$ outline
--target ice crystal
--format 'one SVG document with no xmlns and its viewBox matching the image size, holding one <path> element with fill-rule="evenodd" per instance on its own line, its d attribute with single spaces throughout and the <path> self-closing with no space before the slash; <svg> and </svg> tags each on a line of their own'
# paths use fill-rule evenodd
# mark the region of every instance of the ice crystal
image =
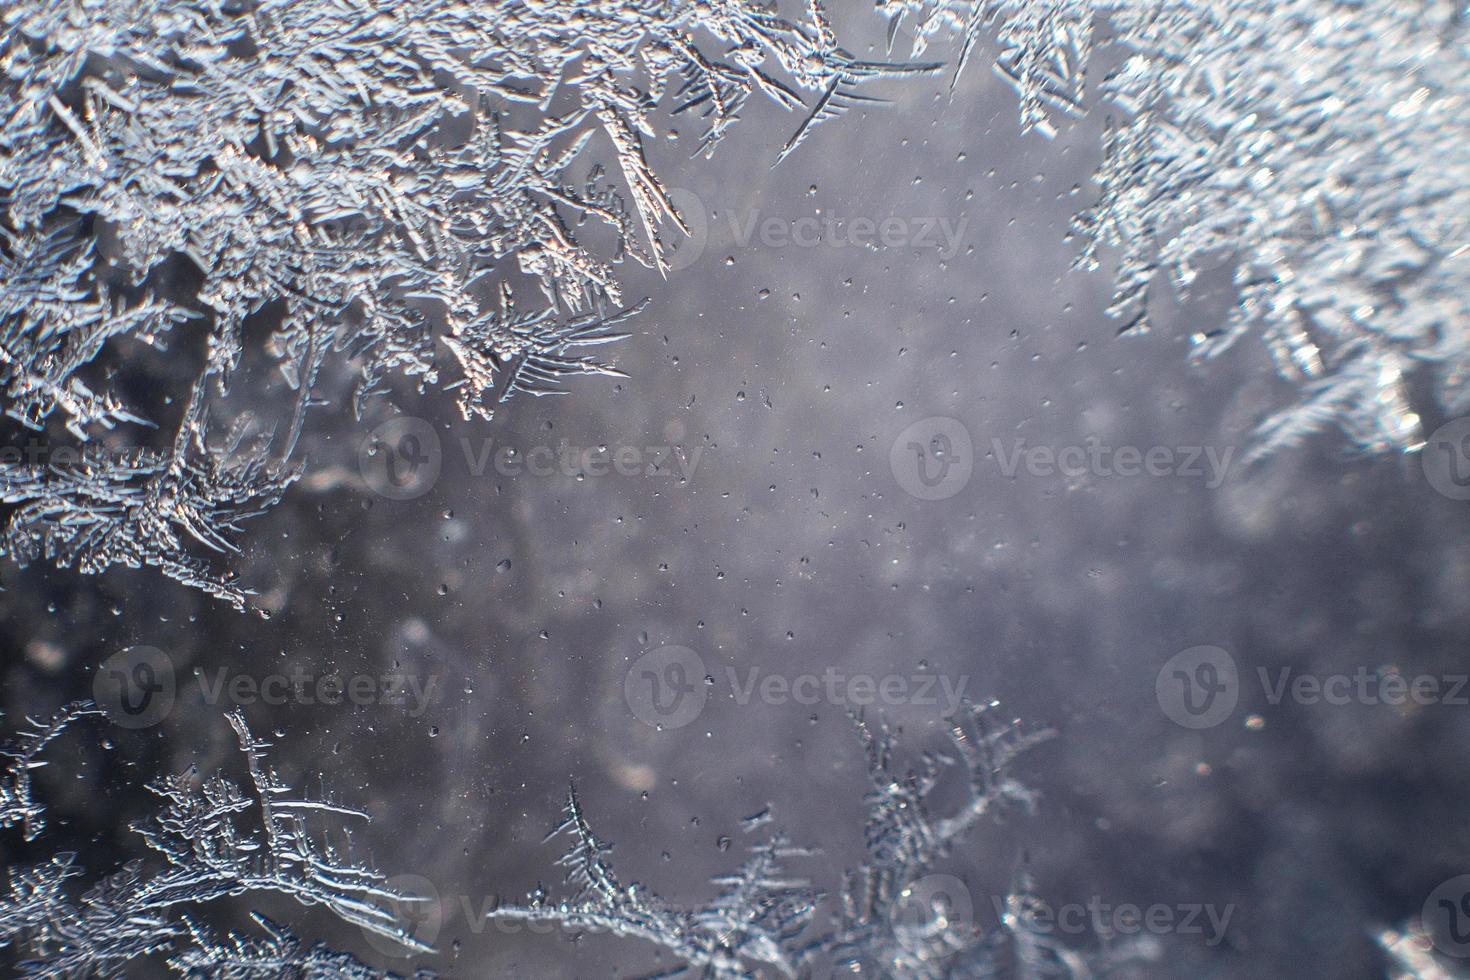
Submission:
<svg viewBox="0 0 1470 980">
<path fill-rule="evenodd" d="M 754 94 L 804 114 L 777 160 L 799 147 L 816 126 L 874 97 L 858 89 L 874 78 L 936 71 L 939 63 L 860 60 L 840 46 L 820 2 L 791 22 L 755 2 L 449 3 L 384 8 L 361 0 L 23 0 L 0 11 L 0 376 L 6 415 L 24 428 L 93 443 L 132 443 L 146 421 L 172 433 L 146 465 L 93 458 L 68 471 L 6 463 L 4 554 L 96 572 L 116 564 L 152 567 L 242 607 L 250 595 L 210 560 L 287 489 L 308 407 L 321 403 L 323 369 L 355 372 L 355 408 L 394 378 L 455 388 L 465 418 L 485 418 L 511 393 L 550 394 L 569 374 L 622 374 L 594 353 L 640 305 L 623 298 L 617 266 L 628 259 L 667 271 L 670 239 L 686 227 L 645 151 L 665 112 L 701 117 L 696 153 L 713 152 Z M 1442 415 L 1470 411 L 1470 95 L 1470 36 L 1462 0 L 1401 4 L 1340 0 L 879 0 L 915 60 L 952 41 L 955 77 L 982 51 L 1017 93 L 1023 126 L 1050 134 L 1064 118 L 1095 110 L 1108 116 L 1098 200 L 1075 218 L 1083 267 L 1117 261 L 1112 312 L 1124 333 L 1148 330 L 1159 276 L 1187 294 L 1213 264 L 1231 269 L 1239 301 L 1225 323 L 1193 332 L 1197 357 L 1212 358 L 1253 336 L 1302 395 L 1259 427 L 1256 457 L 1336 425 L 1363 451 L 1414 449 L 1424 441 L 1413 389 L 1421 377 Z M 238 391 L 242 365 L 255 352 L 272 358 L 292 396 L 282 418 L 254 420 L 272 448 L 229 448 L 248 411 L 212 407 Z M 116 369 L 166 346 L 193 383 L 160 399 L 185 408 L 167 419 L 116 380 Z M 610 247 L 592 248 L 587 223 L 610 230 Z M 1088 67 L 1105 59 L 1111 70 L 1091 84 Z"/>
<path fill-rule="evenodd" d="M 190 943 L 169 959 L 169 966 L 176 972 L 192 978 L 216 978 L 220 980 L 278 980 L 284 978 L 307 980 L 404 980 L 400 975 L 370 967 L 350 954 L 333 950 L 320 942 L 307 946 L 287 928 L 258 913 L 252 913 L 251 917 L 265 935 L 259 938 L 232 933 L 223 939 L 189 917 L 185 917 Z M 434 975 L 421 970 L 413 975 L 416 980 L 428 980 Z"/>
<path fill-rule="evenodd" d="M 1125 333 L 1149 329 L 1152 284 L 1161 273 L 1186 295 L 1208 266 L 1232 267 L 1238 302 L 1225 323 L 1194 332 L 1194 351 L 1202 360 L 1216 357 L 1247 336 L 1261 340 L 1281 375 L 1299 386 L 1301 397 L 1260 424 L 1252 451 L 1257 459 L 1326 428 L 1340 427 L 1355 449 L 1372 453 L 1416 449 L 1424 441 L 1410 386 L 1421 375 L 1441 414 L 1470 411 L 1470 19 L 1461 0 L 1409 3 L 1345 0 L 881 0 L 896 28 L 904 23 L 919 54 L 940 40 L 960 39 L 959 67 L 987 39 L 995 44 L 994 66 L 1018 91 L 1023 125 L 1052 134 L 1058 119 L 1087 109 L 1087 64 L 1100 38 L 1115 66 L 1096 87 L 1095 101 L 1108 118 L 1098 202 L 1077 216 L 1075 230 L 1084 242 L 1080 265 L 1096 269 L 1108 249 L 1118 252 L 1112 313 Z"/>
<path fill-rule="evenodd" d="M 66 706 L 43 723 L 28 718 L 28 728 L 20 733 L 16 743 L 0 752 L 0 756 L 8 760 L 0 774 L 0 829 L 21 825 L 26 840 L 34 840 L 44 829 L 44 807 L 35 800 L 32 790 L 31 773 L 46 764 L 39 757 L 42 750 L 74 721 L 80 717 L 99 714 L 100 710 L 88 702 L 76 702 Z"/>
<path fill-rule="evenodd" d="M 0 500 L 15 505 L 0 539 L 5 553 L 22 562 L 43 558 L 87 572 L 98 572 L 114 564 L 155 567 L 181 583 L 198 587 L 243 609 L 247 593 L 226 575 L 213 575 L 206 560 L 191 553 L 185 543 L 191 540 L 218 554 L 236 550 L 233 540 L 241 522 L 276 504 L 299 471 L 271 453 L 268 440 L 246 440 L 249 417 L 241 419 L 220 445 L 207 445 L 202 384 L 197 388 L 170 452 L 141 449 L 118 451 L 86 443 L 75 461 L 0 462 Z"/>
<path fill-rule="evenodd" d="M 868 860 L 849 875 L 842 892 L 842 912 L 839 928 L 821 944 L 849 969 L 877 971 L 882 975 L 939 978 L 966 975 L 977 959 L 990 961 L 989 936 L 972 922 L 947 920 L 942 909 L 913 909 L 914 888 L 980 819 L 1007 803 L 1028 810 L 1035 806 L 1036 794 L 1011 773 L 1011 763 L 1024 751 L 1054 736 L 1051 729 L 1025 732 L 1016 724 L 996 725 L 991 718 L 996 706 L 969 707 L 951 720 L 948 732 L 952 754 L 925 753 L 918 769 L 900 768 L 896 758 L 897 733 L 886 724 L 856 716 L 857 731 L 865 748 L 871 788 L 865 800 L 868 814 L 865 837 Z M 931 813 L 929 799 L 944 773 L 958 766 L 968 781 L 963 805 L 948 817 Z"/>
<path fill-rule="evenodd" d="M 30 955 L 19 965 L 22 976 L 41 978 L 121 976 L 130 962 L 167 953 L 171 969 L 192 976 L 231 978 L 295 976 L 361 978 L 384 976 L 352 958 L 319 945 L 304 947 L 288 930 L 256 915 L 265 937 L 216 936 L 187 914 L 201 905 L 235 896 L 270 893 L 286 896 L 305 906 L 322 906 L 341 919 L 414 950 L 428 949 L 397 926 L 391 905 L 408 900 L 386 886 L 380 873 L 348 860 L 322 838 L 321 820 L 367 816 L 331 800 L 296 798 L 268 764 L 265 743 L 251 733 L 241 712 L 227 714 L 248 772 L 248 790 L 219 773 L 202 779 L 194 770 L 156 780 L 147 787 L 163 804 L 153 818 L 133 827 L 157 859 L 132 861 L 78 896 L 69 882 L 84 875 L 73 854 L 62 852 L 29 867 L 11 866 L 8 892 L 0 893 L 0 946 L 19 946 Z M 35 722 L 6 755 L 9 761 L 0 778 L 0 828 L 20 823 L 29 842 L 43 837 L 42 807 L 33 796 L 29 773 L 40 764 L 39 752 L 78 718 L 99 713 L 91 704 L 79 701 L 44 722 Z"/>
<path fill-rule="evenodd" d="M 558 862 L 574 892 L 570 900 L 553 903 L 539 890 L 527 906 L 505 906 L 490 913 L 493 918 L 511 921 L 552 922 L 574 930 L 597 930 L 652 942 L 680 961 L 689 975 L 719 978 L 748 977 L 747 963 L 759 963 L 786 977 L 795 976 L 799 957 L 792 943 L 806 928 L 814 912 L 816 896 L 801 879 L 787 878 L 781 862 L 808 853 L 777 835 L 751 849 L 751 858 L 733 874 L 715 880 L 722 890 L 718 898 L 698 910 L 673 907 L 637 883 L 623 885 L 604 856 L 613 846 L 595 837 L 574 789 L 569 792 L 562 821 L 546 839 L 570 833 L 573 846 Z"/>
<path fill-rule="evenodd" d="M 285 488 L 306 409 L 319 401 L 319 375 L 328 363 L 356 371 L 356 406 L 394 377 L 458 388 L 463 415 L 484 417 L 511 392 L 549 393 L 568 374 L 622 375 L 586 349 L 618 338 L 610 329 L 640 307 L 624 302 L 616 265 L 627 258 L 667 271 L 669 239 L 686 227 L 644 152 L 663 112 L 700 116 L 699 152 L 712 153 L 755 93 L 793 110 L 813 105 L 783 155 L 823 120 L 861 98 L 854 88 L 873 78 L 935 69 L 858 60 L 839 46 L 817 0 L 802 21 L 787 21 L 753 0 L 710 3 L 560 0 L 386 5 L 359 0 L 23 0 L 0 9 L 0 378 L 6 415 L 34 431 L 60 425 L 83 442 L 149 417 L 107 373 L 148 347 L 198 348 L 193 389 L 180 419 L 147 419 L 173 429 L 172 444 L 143 466 L 89 460 L 73 471 L 7 470 L 3 481 L 12 514 L 3 549 L 21 562 L 43 557 L 93 573 L 114 564 L 147 565 L 241 605 L 247 594 L 188 547 L 227 551 L 240 522 L 274 503 Z M 233 393 L 262 326 L 264 350 L 293 394 L 289 419 L 256 424 L 279 433 L 269 455 L 213 451 L 209 405 Z M 583 242 L 584 222 L 608 227 L 615 244 L 600 252 Z M 615 164 L 617 182 L 594 160 Z"/>
<path fill-rule="evenodd" d="M 714 879 L 719 897 L 697 909 L 674 906 L 637 884 L 623 885 L 606 856 L 613 846 L 594 835 L 575 790 L 569 794 L 562 821 L 547 839 L 569 834 L 572 846 L 559 861 L 573 894 L 555 901 L 539 887 L 527 905 L 499 907 L 490 916 L 506 920 L 556 923 L 573 931 L 599 931 L 650 942 L 681 964 L 673 975 L 738 979 L 763 975 L 808 976 L 821 963 L 852 974 L 913 978 L 994 976 L 1078 978 L 1104 974 L 1110 965 L 1155 954 L 1146 944 L 1089 955 L 1036 932 L 1026 916 L 1007 915 L 989 931 L 936 908 L 915 908 L 915 890 L 979 819 L 1008 804 L 1030 809 L 1037 796 L 1009 771 L 1017 756 L 1055 734 L 1049 730 L 1025 732 L 1016 724 L 997 725 L 989 718 L 995 708 L 967 706 L 950 728 L 951 753 L 926 753 L 918 770 L 900 769 L 895 760 L 896 733 L 886 725 L 854 717 L 866 751 L 872 788 L 867 798 L 866 862 L 848 875 L 840 896 L 842 910 L 825 922 L 817 916 L 822 895 L 784 869 L 788 861 L 811 854 L 778 832 L 750 848 L 750 858 L 731 874 Z M 962 804 L 950 815 L 931 814 L 928 800 L 944 772 L 962 772 L 969 788 Z M 1006 902 L 1013 909 L 1031 900 L 1030 879 L 1022 872 Z M 768 810 L 746 821 L 747 833 L 771 823 Z"/>
</svg>

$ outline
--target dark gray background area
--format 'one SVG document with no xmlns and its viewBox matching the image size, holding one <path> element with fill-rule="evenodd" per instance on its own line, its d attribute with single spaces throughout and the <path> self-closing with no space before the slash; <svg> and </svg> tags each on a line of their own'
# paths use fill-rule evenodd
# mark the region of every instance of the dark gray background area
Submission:
<svg viewBox="0 0 1470 980">
<path fill-rule="evenodd" d="M 1415 458 L 1346 459 L 1332 437 L 1248 471 L 1237 465 L 1218 489 L 1187 477 L 1005 476 L 992 442 L 1062 447 L 1094 436 L 1113 446 L 1245 448 L 1252 424 L 1294 395 L 1252 345 L 1207 366 L 1188 363 L 1188 334 L 1216 324 L 1231 301 L 1226 267 L 1188 304 L 1157 282 L 1158 330 L 1122 339 L 1106 316 L 1108 273 L 1072 272 L 1068 217 L 1092 198 L 1100 119 L 1065 125 L 1056 140 L 1019 133 L 1010 90 L 977 62 L 949 95 L 947 75 L 884 87 L 896 104 L 828 123 L 777 169 L 770 166 L 798 119 L 758 105 L 711 161 L 691 160 L 697 122 L 653 150 L 656 169 L 704 203 L 707 234 L 696 259 L 668 277 L 625 267 L 627 297 L 652 300 L 611 355 L 630 380 L 575 379 L 561 398 L 512 399 L 489 424 L 460 422 L 451 394 L 398 390 L 358 424 L 344 408 L 317 412 L 304 439 L 312 471 L 277 510 L 248 527 L 236 566 L 273 616 L 242 616 L 148 572 L 8 572 L 0 604 L 7 722 L 90 693 L 92 668 L 129 643 L 164 649 L 179 669 L 180 703 L 162 724 L 139 734 L 88 726 L 40 778 L 64 832 L 96 871 L 143 852 L 126 824 L 152 808 L 143 781 L 194 762 L 239 773 L 222 707 L 203 703 L 190 671 L 414 672 L 439 679 L 422 717 L 393 706 L 247 705 L 284 778 L 370 811 L 354 842 L 383 871 L 430 881 L 446 910 L 434 955 L 413 962 L 454 977 L 596 977 L 666 968 L 637 941 L 506 932 L 462 912 L 560 885 L 560 841 L 544 844 L 571 778 L 624 878 L 691 905 L 715 893 L 708 879 L 741 861 L 741 818 L 768 806 L 793 839 L 823 849 L 796 869 L 830 893 L 862 858 L 864 758 L 843 705 L 738 703 L 726 672 L 943 674 L 1010 716 L 1060 733 L 1017 766 L 1042 795 L 1038 813 L 986 822 L 949 860 L 987 926 L 1024 853 L 1047 900 L 1234 905 L 1223 944 L 1172 934 L 1139 977 L 1377 976 L 1383 968 L 1369 933 L 1415 915 L 1436 884 L 1470 869 L 1463 760 L 1470 752 L 1470 707 L 1268 704 L 1253 676 L 1257 666 L 1323 674 L 1394 666 L 1405 675 L 1464 673 L 1470 612 L 1470 528 L 1465 505 L 1434 493 Z M 739 245 L 729 225 L 760 216 L 966 220 L 960 252 L 944 260 L 932 248 Z M 460 447 L 665 446 L 702 451 L 692 477 L 474 475 Z M 1155 698 L 1155 676 L 1173 654 L 1201 643 L 1228 649 L 1247 678 L 1238 709 L 1224 725 L 1194 733 L 1170 722 Z M 394 410 L 433 421 L 445 451 L 438 483 L 416 500 L 386 501 L 363 485 L 357 461 L 363 438 Z M 694 649 L 715 679 L 705 710 L 688 727 L 655 732 L 628 709 L 623 678 L 640 654 L 670 643 Z M 960 419 L 975 441 L 974 476 L 957 496 L 928 502 L 903 492 L 889 466 L 889 447 L 907 425 L 931 415 Z M 265 904 L 267 912 L 381 965 L 408 969 L 321 913 Z M 892 710 L 913 755 L 943 745 L 939 706 Z M 847 36 L 870 41 L 875 25 L 853 16 Z"/>
</svg>

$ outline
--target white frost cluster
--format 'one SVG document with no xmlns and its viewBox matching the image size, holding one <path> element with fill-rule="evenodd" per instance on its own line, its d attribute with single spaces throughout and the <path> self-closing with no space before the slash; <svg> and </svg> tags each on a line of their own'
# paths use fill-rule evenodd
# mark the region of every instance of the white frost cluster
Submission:
<svg viewBox="0 0 1470 980">
<path fill-rule="evenodd" d="M 823 896 L 784 867 L 789 860 L 810 855 L 778 833 L 750 847 L 750 858 L 736 871 L 714 880 L 719 896 L 699 908 L 673 905 L 637 883 L 623 885 L 606 856 L 614 846 L 595 835 L 574 790 L 569 796 L 562 821 L 548 838 L 568 834 L 572 845 L 560 860 L 573 894 L 557 901 L 539 887 L 527 905 L 500 907 L 490 917 L 507 921 L 555 923 L 573 932 L 596 931 L 651 943 L 677 964 L 660 975 L 745 980 L 768 976 L 797 977 L 843 975 L 942 980 L 982 977 L 1085 979 L 1127 962 L 1155 958 L 1153 943 L 1106 945 L 1090 950 L 1074 948 L 1037 929 L 1026 915 L 1006 915 L 990 929 L 926 902 L 925 883 L 977 823 L 1007 805 L 1033 808 L 1037 795 L 1011 772 L 1015 758 L 1054 735 L 1051 730 L 1025 731 L 1016 723 L 996 723 L 995 706 L 966 706 L 949 722 L 950 753 L 926 753 L 919 768 L 901 767 L 896 754 L 898 734 L 884 723 L 853 717 L 867 757 L 871 789 L 866 798 L 866 861 L 845 876 L 838 909 L 827 918 L 818 914 Z M 945 777 L 964 779 L 968 791 L 951 815 L 934 813 L 930 798 Z M 1008 909 L 1022 909 L 1037 901 L 1023 867 L 1005 901 Z M 766 824 L 771 818 L 768 810 L 744 821 L 748 832 Z"/>
<path fill-rule="evenodd" d="M 1100 110 L 1108 117 L 1098 202 L 1076 217 L 1082 267 L 1093 268 L 1117 251 L 1112 313 L 1125 333 L 1149 328 L 1149 293 L 1160 273 L 1186 294 L 1204 267 L 1232 265 L 1239 301 L 1227 321 L 1193 333 L 1197 356 L 1214 358 L 1247 336 L 1263 341 L 1281 375 L 1299 385 L 1299 400 L 1263 421 L 1251 452 L 1256 459 L 1335 425 L 1364 453 L 1417 450 L 1424 438 L 1410 385 L 1422 377 L 1435 411 L 1448 417 L 1470 412 L 1470 7 L 1459 0 L 880 0 L 897 36 L 907 30 L 917 56 L 937 41 L 959 38 L 961 69 L 984 43 L 995 43 L 994 67 L 1018 92 L 1023 126 L 1051 134 L 1062 117 Z M 1115 63 L 1089 100 L 1089 62 Z"/>
<path fill-rule="evenodd" d="M 0 462 L 0 500 L 9 505 L 0 554 L 96 572 L 113 565 L 150 566 L 244 608 L 249 594 L 210 558 L 233 549 L 242 523 L 274 505 L 298 475 L 295 446 L 329 360 L 356 372 L 356 406 L 393 377 L 456 389 L 463 415 L 485 417 L 510 393 L 550 394 L 568 374 L 622 374 L 593 354 L 640 305 L 623 300 L 616 267 L 627 258 L 666 270 L 667 237 L 686 227 L 644 151 L 658 111 L 701 116 L 698 153 L 712 152 L 756 93 L 805 115 L 781 158 L 821 123 L 871 99 L 857 90 L 872 78 L 929 73 L 941 65 L 861 60 L 840 47 L 819 0 L 792 22 L 752 0 L 555 0 L 387 5 L 355 0 L 23 0 L 0 9 L 0 390 L 6 416 L 49 437 L 110 446 L 65 465 Z M 1470 411 L 1470 17 L 1460 0 L 879 0 L 918 58 L 944 41 L 958 74 L 987 46 L 994 69 L 1016 88 L 1023 126 L 1051 133 L 1061 117 L 1099 109 L 1109 116 L 1098 201 L 1075 218 L 1084 268 L 1117 258 L 1113 312 L 1125 333 L 1149 328 L 1149 295 L 1160 272 L 1186 293 L 1207 264 L 1231 266 L 1240 300 L 1227 321 L 1194 332 L 1201 359 L 1257 336 L 1301 397 L 1260 426 L 1256 457 L 1336 425 L 1363 451 L 1415 450 L 1424 440 L 1419 414 Z M 252 352 L 271 360 L 294 395 L 275 420 L 226 399 Z M 171 343 L 170 367 L 145 386 L 155 419 L 118 375 Z M 145 466 L 116 452 L 147 423 L 173 433 Z M 588 223 L 611 231 L 609 248 L 589 246 Z M 1089 87 L 1088 66 L 1101 60 L 1115 67 Z M 1434 404 L 1417 407 L 1410 391 L 1421 379 Z"/>
<path fill-rule="evenodd" d="M 753 94 L 807 113 L 786 151 L 824 120 L 865 98 L 855 89 L 869 79 L 935 69 L 861 61 L 839 47 L 819 3 L 812 3 L 803 22 L 785 21 L 754 0 L 380 3 L 364 0 L 25 0 L 0 6 L 0 407 L 25 428 L 95 442 L 146 420 L 176 432 L 151 466 L 101 453 L 63 466 L 0 463 L 0 500 L 12 505 L 0 552 L 24 562 L 42 558 L 93 573 L 114 564 L 154 567 L 243 608 L 248 593 L 194 552 L 228 552 L 241 522 L 275 503 L 297 474 L 292 459 L 308 408 L 324 400 L 318 376 L 330 358 L 357 372 L 356 407 L 391 376 L 457 388 L 463 415 L 489 418 L 494 404 L 515 392 L 547 394 L 568 374 L 621 375 L 589 350 L 619 337 L 612 328 L 638 308 L 624 303 L 616 266 L 628 258 L 665 270 L 668 234 L 686 226 L 644 153 L 658 111 L 700 118 L 699 153 L 714 151 Z M 279 420 L 259 420 L 219 405 L 263 352 L 295 394 Z M 159 382 L 192 375 L 193 385 L 147 395 L 177 406 L 170 419 L 151 418 L 112 377 L 123 362 L 174 345 Z M 608 248 L 587 245 L 587 224 L 604 226 Z"/>
<path fill-rule="evenodd" d="M 149 958 L 165 958 L 170 970 L 184 976 L 225 980 L 275 980 L 284 976 L 324 980 L 390 980 L 391 976 L 320 944 L 305 947 L 289 930 L 256 913 L 252 917 L 266 935 L 217 934 L 196 919 L 208 904 L 239 896 L 273 894 L 325 909 L 344 921 L 420 953 L 430 949 L 399 927 L 392 908 L 411 899 L 392 890 L 376 870 L 346 860 L 326 838 L 325 821 L 343 817 L 366 819 L 366 814 L 327 799 L 296 798 L 268 763 L 265 742 L 253 735 L 239 710 L 228 714 L 248 776 L 247 789 L 219 773 L 205 777 L 192 770 L 154 780 L 147 788 L 162 802 L 157 814 L 131 828 L 145 840 L 153 859 L 132 861 L 82 890 L 76 882 L 85 875 L 74 853 L 60 851 L 30 865 L 14 860 L 0 894 L 0 946 L 24 951 L 18 975 L 35 980 L 130 976 Z M 45 721 L 32 721 L 13 746 L 0 751 L 0 829 L 22 825 L 26 841 L 44 849 L 44 807 L 34 794 L 31 779 L 46 746 L 82 718 L 103 713 L 89 702 L 76 702 Z"/>
</svg>

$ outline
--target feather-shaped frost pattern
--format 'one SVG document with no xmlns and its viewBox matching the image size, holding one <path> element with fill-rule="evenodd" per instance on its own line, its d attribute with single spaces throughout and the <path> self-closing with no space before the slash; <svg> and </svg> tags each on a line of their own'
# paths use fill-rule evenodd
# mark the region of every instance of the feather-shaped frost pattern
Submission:
<svg viewBox="0 0 1470 980">
<path fill-rule="evenodd" d="M 852 716 L 868 762 L 866 861 L 847 875 L 833 912 L 821 913 L 830 900 L 788 867 L 818 854 L 777 831 L 749 845 L 746 862 L 713 880 L 717 896 L 700 906 L 675 906 L 637 883 L 624 884 L 611 863 L 612 844 L 596 836 L 575 786 L 569 792 L 560 821 L 546 838 L 570 841 L 559 861 L 568 895 L 555 900 L 539 885 L 524 905 L 500 905 L 489 917 L 510 923 L 553 923 L 574 932 L 595 931 L 652 944 L 678 964 L 661 976 L 733 979 L 842 975 L 951 980 L 973 977 L 1062 977 L 1083 980 L 1125 963 L 1158 958 L 1158 943 L 1148 939 L 1081 951 L 1036 928 L 1036 920 L 1003 915 L 994 928 L 983 928 L 972 914 L 951 915 L 932 903 L 938 865 L 979 821 L 1005 807 L 1034 808 L 1038 796 L 1013 771 L 1017 759 L 1056 733 L 995 721 L 996 705 L 964 705 L 949 727 L 950 752 L 923 754 L 919 768 L 902 768 L 898 758 L 898 733 L 882 721 Z M 964 778 L 968 793 L 948 816 L 932 812 L 930 798 L 946 772 Z M 1033 885 L 1023 863 L 1005 904 L 1015 908 L 1033 901 Z M 747 834 L 772 824 L 772 815 L 767 809 L 744 822 Z"/>
<path fill-rule="evenodd" d="M 263 935 L 218 934 L 201 923 L 198 913 L 211 903 L 240 896 L 279 895 L 303 905 L 323 908 L 344 921 L 411 951 L 426 952 L 430 948 L 399 926 L 394 904 L 414 901 L 391 888 L 380 873 L 343 855 L 342 846 L 329 842 L 325 823 L 367 819 L 367 815 L 328 797 L 297 797 L 269 764 L 267 743 L 254 735 L 239 709 L 227 713 L 247 777 L 244 786 L 222 774 L 204 776 L 192 769 L 154 780 L 147 787 L 161 803 L 153 817 L 131 828 L 145 842 L 151 857 L 130 862 L 82 892 L 73 882 L 85 876 L 74 855 L 63 851 L 35 865 L 10 867 L 8 889 L 0 892 L 0 947 L 16 946 L 29 957 L 19 964 L 20 975 L 31 980 L 122 976 L 150 956 L 166 954 L 168 968 L 182 976 L 267 979 L 288 976 L 349 980 L 397 980 L 394 976 L 319 943 L 307 947 L 288 929 L 257 913 L 251 915 Z M 92 702 L 75 702 L 45 721 L 33 721 L 4 755 L 0 772 L 0 829 L 21 823 L 28 841 L 44 840 L 44 806 L 33 792 L 30 773 L 43 764 L 43 749 L 81 719 L 103 713 Z"/>
<path fill-rule="evenodd" d="M 1092 102 L 1108 115 L 1097 199 L 1075 219 L 1082 268 L 1096 269 L 1102 249 L 1118 252 L 1111 314 L 1126 334 L 1150 328 L 1150 292 L 1162 278 L 1188 294 L 1212 268 L 1233 273 L 1238 303 L 1226 324 L 1191 331 L 1200 359 L 1216 358 L 1246 337 L 1262 340 L 1284 377 L 1300 386 L 1298 399 L 1261 420 L 1250 458 L 1260 461 L 1325 429 L 1341 432 L 1352 451 L 1370 454 L 1415 451 L 1425 442 L 1420 413 L 1461 414 L 1470 401 L 1470 121 L 1466 82 L 1470 77 L 1470 20 L 1457 0 L 1404 4 L 1318 0 L 882 0 L 893 42 L 906 32 L 915 58 L 946 42 L 958 47 L 961 69 L 981 43 L 993 43 L 992 65 L 1017 93 L 1022 127 L 1049 135 Z M 1104 38 L 1114 68 L 1097 85 L 1087 86 L 1095 38 Z M 1422 377 L 1433 404 L 1415 406 L 1413 377 Z"/>
<path fill-rule="evenodd" d="M 688 230 L 644 149 L 660 112 L 698 113 L 706 124 L 694 154 L 712 153 L 755 94 L 790 110 L 818 107 L 798 133 L 860 97 L 856 85 L 926 69 L 856 60 L 840 48 L 819 4 L 801 21 L 785 20 L 754 0 L 710 4 L 434 2 L 405 7 L 360 0 L 106 0 L 21 0 L 0 10 L 0 395 L 5 416 L 38 433 L 60 423 L 83 446 L 108 445 L 71 471 L 10 467 L 0 478 L 9 513 L 0 547 L 10 559 L 51 561 L 87 572 L 146 565 L 244 608 L 251 595 L 211 558 L 233 549 L 243 523 L 277 502 L 295 474 L 296 445 L 324 374 L 357 373 L 354 410 L 396 378 L 457 388 L 465 417 L 489 419 L 493 405 L 516 393 L 550 394 L 571 375 L 626 376 L 593 352 L 642 306 L 623 300 L 617 263 L 630 259 L 667 272 L 670 239 Z M 159 393 L 154 402 L 188 406 L 164 417 L 92 378 L 138 358 L 138 343 L 160 350 L 172 334 L 182 337 L 170 358 L 185 358 L 204 339 L 192 389 Z M 220 452 L 209 419 L 232 420 L 231 394 L 245 404 L 289 404 L 281 418 L 256 420 L 275 440 L 266 456 Z M 249 397 L 238 389 L 253 323 L 266 324 L 265 351 L 288 398 Z M 583 244 L 580 224 L 605 224 L 616 238 L 610 254 Z M 120 451 L 148 447 L 149 426 L 163 427 L 145 462 L 116 463 Z"/>
</svg>

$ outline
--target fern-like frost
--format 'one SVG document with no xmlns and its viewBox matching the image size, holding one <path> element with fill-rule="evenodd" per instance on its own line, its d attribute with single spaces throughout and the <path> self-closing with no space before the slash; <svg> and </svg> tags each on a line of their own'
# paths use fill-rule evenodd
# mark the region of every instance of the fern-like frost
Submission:
<svg viewBox="0 0 1470 980">
<path fill-rule="evenodd" d="M 153 818 L 134 826 L 154 858 L 130 862 L 79 894 L 71 882 L 84 874 L 71 853 L 62 852 L 31 866 L 10 868 L 8 890 L 0 895 L 0 947 L 17 946 L 29 955 L 20 964 L 20 975 L 38 980 L 124 976 L 129 964 L 164 955 L 170 968 L 182 975 L 230 980 L 290 976 L 360 980 L 389 976 L 319 944 L 306 947 L 288 930 L 257 914 L 263 937 L 214 934 L 190 911 L 230 897 L 269 894 L 287 896 L 303 906 L 321 906 L 342 920 L 414 951 L 429 949 L 398 926 L 393 904 L 412 900 L 393 891 L 377 871 L 349 860 L 323 838 L 323 822 L 366 818 L 366 814 L 331 800 L 296 797 L 268 764 L 267 744 L 253 735 L 239 710 L 227 714 L 249 777 L 245 788 L 220 773 L 202 778 L 193 770 L 155 780 L 147 787 L 162 803 Z M 34 722 L 5 754 L 7 765 L 0 773 L 0 828 L 20 825 L 28 842 L 44 839 L 43 805 L 35 799 L 30 773 L 42 763 L 39 753 L 78 719 L 101 712 L 88 702 L 77 702 L 44 722 Z"/>
</svg>

